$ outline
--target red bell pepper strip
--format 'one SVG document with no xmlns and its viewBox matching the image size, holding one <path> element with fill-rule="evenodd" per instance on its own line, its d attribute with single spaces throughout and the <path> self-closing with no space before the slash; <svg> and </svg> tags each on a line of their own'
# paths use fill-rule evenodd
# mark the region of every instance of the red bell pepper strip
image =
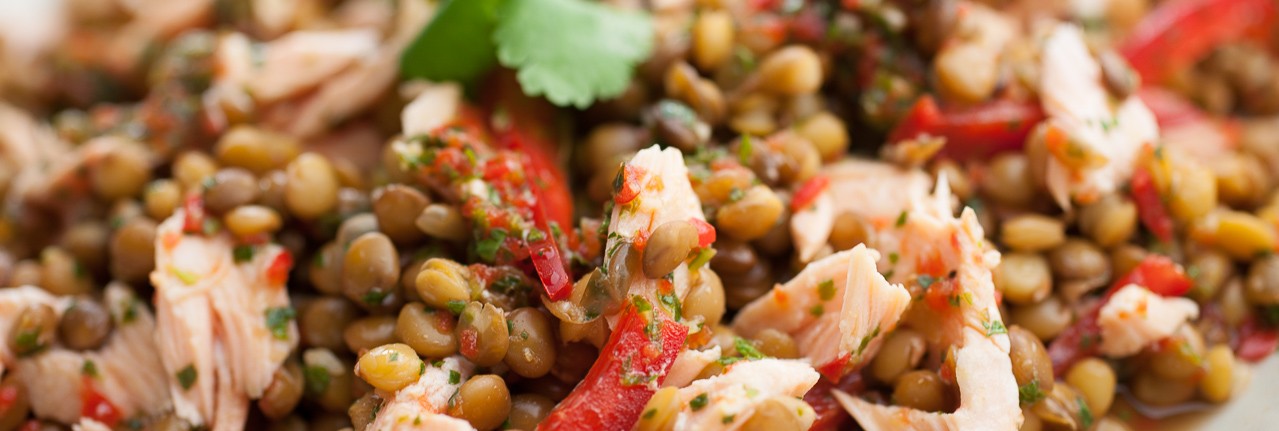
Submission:
<svg viewBox="0 0 1279 431">
<path fill-rule="evenodd" d="M 535 270 L 548 296 L 553 300 L 562 300 L 572 291 L 567 260 L 562 257 L 557 240 L 552 234 L 551 223 L 555 223 L 564 232 L 572 227 L 573 209 L 572 196 L 563 173 L 555 162 L 556 147 L 555 133 L 550 127 L 555 124 L 556 111 L 545 100 L 532 98 L 524 95 L 512 73 L 503 71 L 492 75 L 483 98 L 493 118 L 491 126 L 498 146 L 525 155 L 524 167 L 537 200 L 534 210 L 536 226 L 547 233 L 546 238 L 528 242 L 527 247 Z"/>
<path fill-rule="evenodd" d="M 1272 0 L 1171 0 L 1162 3 L 1142 19 L 1119 46 L 1119 51 L 1132 65 L 1146 83 L 1160 83 L 1178 71 L 1188 68 L 1215 48 L 1225 43 L 1241 40 L 1254 40 L 1265 43 L 1276 21 L 1276 3 Z"/>
<path fill-rule="evenodd" d="M 203 197 L 200 193 L 189 193 L 183 203 L 183 232 L 186 233 L 200 234 L 204 232 L 205 211 Z"/>
<path fill-rule="evenodd" d="M 652 308 L 648 303 L 641 303 L 642 311 L 634 304 L 628 304 L 609 339 L 585 378 L 538 426 L 537 430 L 577 431 L 598 430 L 630 430 L 639 418 L 642 410 L 664 379 L 685 341 L 688 331 L 686 326 L 673 320 L 662 311 Z"/>
<path fill-rule="evenodd" d="M 1258 362 L 1264 359 L 1274 352 L 1279 345 L 1279 330 L 1261 325 L 1254 316 L 1245 321 L 1239 329 L 1238 342 L 1236 349 L 1236 354 L 1239 358 L 1249 362 Z"/>
<path fill-rule="evenodd" d="M 1146 257 L 1133 269 L 1113 282 L 1101 299 L 1083 307 L 1078 319 L 1073 325 L 1068 327 L 1052 341 L 1048 347 L 1048 354 L 1053 363 L 1055 375 L 1062 375 L 1078 360 L 1097 354 L 1101 342 L 1100 329 L 1097 321 L 1100 310 L 1113 294 L 1128 284 L 1136 284 L 1144 287 L 1161 296 L 1182 296 L 1193 287 L 1193 281 L 1184 272 L 1181 267 L 1166 256 L 1151 254 Z"/>
<path fill-rule="evenodd" d="M 1036 103 L 1007 100 L 996 100 L 976 106 L 941 110 L 932 95 L 925 95 L 918 99 L 889 135 L 889 144 L 926 135 L 946 138 L 946 143 L 938 156 L 959 160 L 986 159 L 996 154 L 1021 149 L 1034 126 L 1045 118 L 1042 108 Z"/>
<path fill-rule="evenodd" d="M 830 182 L 830 178 L 823 175 L 819 175 L 810 179 L 800 186 L 795 192 L 791 204 L 791 208 L 792 212 L 798 212 L 807 208 L 819 197 L 822 192 L 829 188 Z"/>
<path fill-rule="evenodd" d="M 1139 217 L 1143 225 L 1162 242 L 1170 242 L 1173 238 L 1173 222 L 1165 207 L 1153 181 L 1151 173 L 1143 168 L 1137 168 L 1130 181 L 1131 195 L 1137 207 Z"/>
</svg>

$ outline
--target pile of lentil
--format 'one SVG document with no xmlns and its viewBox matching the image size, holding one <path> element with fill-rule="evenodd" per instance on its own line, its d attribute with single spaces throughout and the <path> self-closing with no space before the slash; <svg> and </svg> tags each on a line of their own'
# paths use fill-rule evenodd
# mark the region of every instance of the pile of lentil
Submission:
<svg viewBox="0 0 1279 431">
<path fill-rule="evenodd" d="M 988 239 L 1003 256 L 993 272 L 1027 430 L 1152 430 L 1177 411 L 1207 410 L 1236 396 L 1245 364 L 1266 359 L 1279 343 L 1279 111 L 1273 46 L 1239 36 L 1222 36 L 1171 77 L 1155 83 L 1142 65 L 1111 48 L 1173 1 L 1122 0 L 1091 14 L 1025 1 L 772 1 L 698 0 L 647 8 L 657 32 L 653 50 L 623 94 L 581 110 L 559 108 L 519 93 L 513 73 L 498 71 L 470 94 L 460 116 L 422 135 L 405 136 L 400 112 L 421 90 L 388 89 L 315 135 L 298 136 L 266 114 L 207 103 L 218 72 L 216 32 L 253 26 L 244 14 L 227 13 L 154 44 L 147 55 L 123 73 L 65 45 L 55 55 L 60 82 L 32 88 L 0 76 L 5 119 L 34 117 L 62 147 L 29 166 L 16 149 L 35 137 L 0 131 L 5 153 L 0 156 L 0 286 L 34 286 L 75 301 L 64 313 L 36 305 L 16 310 L 4 342 L 18 359 L 40 355 L 53 346 L 84 352 L 100 350 L 122 323 L 102 297 L 107 284 L 126 286 L 145 302 L 152 297 L 158 226 L 179 211 L 203 213 L 197 235 L 231 234 L 237 259 L 252 259 L 255 246 L 272 242 L 287 249 L 287 291 L 292 305 L 275 316 L 277 324 L 297 323 L 297 346 L 250 409 L 247 428 L 278 430 L 362 430 L 375 420 L 387 396 L 416 382 L 425 369 L 458 354 L 479 369 L 450 396 L 445 413 L 479 430 L 534 429 L 585 378 L 611 337 L 603 315 L 616 311 L 624 292 L 582 297 L 581 290 L 599 287 L 617 252 L 603 250 L 612 206 L 625 203 L 627 160 L 652 144 L 681 150 L 714 243 L 702 243 L 703 226 L 690 221 L 657 227 L 626 270 L 659 279 L 684 262 L 707 268 L 675 309 L 704 328 L 687 345 L 718 346 L 729 360 L 710 364 L 697 377 L 715 377 L 739 357 L 800 358 L 793 336 L 774 330 L 739 338 L 730 325 L 736 311 L 792 277 L 813 260 L 875 240 L 875 228 L 853 213 L 836 214 L 827 243 L 808 261 L 796 253 L 790 220 L 824 184 L 823 167 L 850 157 L 873 158 L 947 182 L 958 202 L 976 211 Z M 1227 142 L 1210 163 L 1191 157 L 1156 157 L 1118 189 L 1063 210 L 1045 184 L 1046 137 L 1031 128 L 1040 122 L 1036 38 L 1014 39 L 990 54 L 959 11 L 977 5 L 1023 24 L 1046 17 L 1082 22 L 1099 56 L 1108 94 L 1117 100 L 1155 88 L 1163 103 L 1146 99 L 1165 129 L 1186 133 L 1190 126 L 1222 131 Z M 857 427 L 829 394 L 835 388 L 869 399 L 932 412 L 955 412 L 960 395 L 944 354 L 927 350 L 930 328 L 906 324 L 888 333 L 870 365 L 836 381 L 823 381 L 804 399 L 819 415 L 813 430 Z M 1126 358 L 1098 354 L 1095 310 L 1133 273 L 1179 286 L 1201 311 L 1172 335 Z M 0 379 L 0 431 L 70 429 L 30 409 L 30 391 L 11 372 Z M 758 409 L 744 429 L 798 430 L 793 405 Z M 343 2 L 313 1 L 294 28 L 325 28 L 341 21 Z M 115 429 L 178 430 L 190 425 L 172 416 L 113 418 Z M 586 318 L 551 305 L 551 288 L 569 289 Z M 77 25 L 114 31 L 128 19 L 112 15 L 102 22 L 83 16 Z M 948 125 L 910 129 L 926 105 Z M 644 411 L 658 411 L 674 394 L 660 390 Z M 670 429 L 671 422 L 640 421 L 634 429 Z M 47 167 L 75 157 L 70 173 Z M 931 280 L 908 285 L 921 298 Z M 484 185 L 483 197 L 468 191 L 474 180 Z"/>
</svg>

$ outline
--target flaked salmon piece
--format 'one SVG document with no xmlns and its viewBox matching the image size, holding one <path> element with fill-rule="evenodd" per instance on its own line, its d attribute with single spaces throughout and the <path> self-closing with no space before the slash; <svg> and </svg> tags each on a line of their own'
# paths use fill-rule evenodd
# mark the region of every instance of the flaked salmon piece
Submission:
<svg viewBox="0 0 1279 431">
<path fill-rule="evenodd" d="M 860 368 L 874 356 L 883 337 L 896 328 L 899 319 L 912 302 L 909 292 L 900 284 L 889 284 L 877 270 L 878 253 L 861 244 L 852 249 L 836 253 L 810 264 L 794 278 L 742 308 L 734 321 L 734 330 L 741 335 L 753 337 L 764 329 L 774 329 L 791 335 L 795 340 L 800 354 L 830 378 L 837 379 L 846 373 Z"/>
<path fill-rule="evenodd" d="M 119 411 L 123 417 L 149 416 L 166 412 L 171 406 L 166 377 L 155 353 L 156 348 L 153 337 L 155 323 L 150 313 L 124 285 L 114 284 L 107 288 L 105 300 L 112 310 L 116 328 L 108 341 L 100 350 L 80 352 L 56 346 L 49 350 L 18 360 L 14 373 L 30 395 L 32 409 L 38 417 L 55 420 L 65 424 L 75 424 L 80 417 L 82 395 L 91 391 L 100 395 Z M 67 307 L 58 307 L 59 313 Z M 71 306 L 68 298 L 65 306 Z"/>
<path fill-rule="evenodd" d="M 165 370 L 169 373 L 176 415 L 193 424 L 235 428 L 243 425 L 249 398 L 258 398 L 272 380 L 272 376 L 296 345 L 298 336 L 283 279 L 290 258 L 280 246 L 268 244 L 253 247 L 252 257 L 243 262 L 235 263 L 232 240 L 227 232 L 204 236 L 183 234 L 185 212 L 180 210 L 160 225 L 157 233 L 156 270 L 150 275 L 157 292 L 155 301 L 159 318 L 157 337 Z"/>
<path fill-rule="evenodd" d="M 29 306 L 48 305 L 60 316 L 70 303 L 69 299 L 55 296 L 40 288 L 32 286 L 20 286 L 22 287 L 0 288 L 0 333 L 7 337 L 21 312 Z M 6 367 L 14 365 L 18 358 L 9 348 L 9 342 L 0 343 L 0 376 L 4 375 Z"/>
<path fill-rule="evenodd" d="M 1159 128 L 1153 114 L 1137 96 L 1133 94 L 1113 108 L 1102 82 L 1100 64 L 1090 53 L 1081 31 L 1072 24 L 1058 24 L 1042 45 L 1040 93 L 1043 107 L 1048 117 L 1047 126 L 1065 134 L 1059 139 L 1045 137 L 1049 150 L 1045 182 L 1052 196 L 1061 207 L 1069 209 L 1073 203 L 1089 203 L 1127 183 L 1132 174 L 1141 151 L 1146 146 L 1155 144 L 1159 136 Z"/>
<path fill-rule="evenodd" d="M 403 108 L 401 115 L 401 121 L 404 135 L 410 137 L 427 134 L 454 120 L 459 113 L 462 100 L 462 89 L 457 83 L 443 83 L 441 84 L 428 84 L 424 85 L 410 103 Z"/>
<path fill-rule="evenodd" d="M 932 181 L 926 173 L 917 169 L 905 169 L 892 164 L 876 161 L 857 159 L 847 159 L 824 167 L 819 174 L 829 178 L 829 186 L 809 209 L 799 211 L 791 218 L 791 230 L 795 247 L 803 261 L 811 259 L 828 240 L 835 218 L 849 213 L 868 225 L 871 231 L 871 239 L 867 245 L 886 253 L 893 251 L 895 242 L 890 236 L 879 239 L 879 234 L 888 232 L 902 212 L 908 210 L 913 202 L 928 195 Z M 829 211 L 822 207 L 827 201 L 831 205 Z"/>
<path fill-rule="evenodd" d="M 801 397 L 816 384 L 820 376 L 809 364 L 803 361 L 766 358 L 757 360 L 737 362 L 729 366 L 723 374 L 695 381 L 678 390 L 676 397 L 681 408 L 674 421 L 674 430 L 736 430 L 748 421 L 759 403 L 773 397 Z M 706 401 L 703 406 L 695 409 L 689 405 L 691 400 L 704 396 Z"/>
<path fill-rule="evenodd" d="M 720 346 L 714 346 L 709 349 L 703 350 L 686 349 L 676 357 L 661 386 L 678 388 L 683 387 L 695 380 L 697 376 L 711 363 L 720 359 L 722 355 Z"/>
<path fill-rule="evenodd" d="M 1101 343 L 1098 350 L 1103 354 L 1114 357 L 1129 356 L 1158 341 L 1173 335 L 1181 325 L 1198 317 L 1199 312 L 1197 304 L 1193 300 L 1177 297 L 1163 297 L 1142 286 L 1130 284 L 1115 292 L 1101 309 L 1097 319 L 1101 330 Z"/>
<path fill-rule="evenodd" d="M 871 431 L 907 429 L 966 430 L 1017 430 L 1022 422 L 1017 386 L 1011 367 L 1009 339 L 997 305 L 991 270 L 999 261 L 998 252 L 988 247 L 981 227 L 972 209 L 966 207 L 957 220 L 950 212 L 951 197 L 946 181 L 941 180 L 933 196 L 915 204 L 901 225 L 902 250 L 897 268 L 911 273 L 910 277 L 931 277 L 925 298 L 908 313 L 912 325 L 930 328 L 930 344 L 937 353 L 955 346 L 955 374 L 960 393 L 960 407 L 953 413 L 939 414 L 902 407 L 878 405 L 835 391 L 837 398 L 863 428 Z M 948 297 L 936 302 L 928 299 L 935 292 L 947 292 Z"/>
<path fill-rule="evenodd" d="M 938 81 L 938 90 L 949 98 L 970 103 L 986 101 L 994 92 L 1004 67 L 1001 60 L 1009 43 L 1017 36 L 1015 23 L 1003 13 L 978 2 L 963 1 L 957 2 L 953 29 L 934 57 L 933 64 L 934 75 Z M 946 71 L 963 71 L 964 78 L 960 78 Z"/>
<path fill-rule="evenodd" d="M 260 104 L 267 105 L 293 97 L 323 84 L 329 79 L 378 50 L 380 37 L 375 29 L 344 29 L 321 31 L 294 31 L 261 46 L 261 64 L 253 70 L 245 84 L 255 101 Z"/>
<path fill-rule="evenodd" d="M 388 396 L 373 422 L 366 427 L 364 431 L 405 431 L 412 430 L 471 431 L 475 430 L 467 421 L 448 416 L 444 413 L 448 406 L 449 399 L 475 371 L 475 366 L 460 356 L 453 356 L 427 366 L 418 381 Z"/>
<path fill-rule="evenodd" d="M 692 188 L 681 152 L 674 148 L 662 149 L 655 145 L 640 151 L 626 163 L 630 173 L 638 177 L 626 179 L 640 185 L 637 195 L 629 203 L 613 206 L 605 250 L 614 250 L 626 244 L 644 240 L 658 227 L 667 222 L 695 220 L 705 222 L 700 201 Z M 662 303 L 658 300 L 659 287 L 663 280 L 649 278 L 639 271 L 630 274 L 625 282 L 627 286 L 627 297 L 641 295 L 654 304 Z M 671 279 L 674 294 L 682 300 L 690 287 L 690 275 L 687 263 L 682 263 L 676 268 Z M 619 316 L 609 316 L 610 328 Z M 605 257 L 606 261 L 615 255 L 610 254 Z"/>
</svg>

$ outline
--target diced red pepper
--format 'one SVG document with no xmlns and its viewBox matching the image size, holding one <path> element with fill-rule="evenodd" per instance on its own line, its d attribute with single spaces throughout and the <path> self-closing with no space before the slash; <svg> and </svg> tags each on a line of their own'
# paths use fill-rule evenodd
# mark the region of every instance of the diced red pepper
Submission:
<svg viewBox="0 0 1279 431">
<path fill-rule="evenodd" d="M 288 278 L 288 274 L 293 265 L 293 259 L 291 253 L 286 250 L 281 250 L 272 260 L 268 265 L 265 273 L 268 283 L 272 286 L 284 286 Z"/>
<path fill-rule="evenodd" d="M 717 235 L 715 228 L 709 223 L 704 220 L 696 218 L 690 218 L 689 221 L 693 224 L 697 231 L 698 235 L 698 247 L 703 248 L 710 246 L 715 242 Z"/>
<path fill-rule="evenodd" d="M 118 408 L 101 394 L 93 388 L 93 380 L 88 376 L 84 376 L 82 385 L 81 396 L 82 405 L 81 416 L 87 418 L 91 419 L 113 428 L 117 425 L 122 418 L 122 414 Z"/>
<path fill-rule="evenodd" d="M 1236 354 L 1239 358 L 1249 362 L 1258 362 L 1266 358 L 1279 348 L 1279 329 L 1263 326 L 1254 317 L 1244 321 L 1239 330 L 1238 344 L 1236 348 Z"/>
<path fill-rule="evenodd" d="M 205 213 L 203 197 L 200 193 L 189 193 L 183 203 L 183 232 L 187 233 L 202 234 L 204 230 Z"/>
<path fill-rule="evenodd" d="M 1119 52 L 1126 57 L 1146 83 L 1160 83 L 1177 72 L 1188 68 L 1217 47 L 1229 42 L 1243 40 L 1255 40 L 1265 45 L 1276 20 L 1276 3 L 1272 0 L 1171 0 L 1163 2 L 1143 18 L 1119 46 Z"/>
<path fill-rule="evenodd" d="M 618 174 L 614 181 L 614 203 L 618 205 L 625 205 L 637 198 L 642 189 L 642 180 L 644 176 L 644 168 L 630 164 L 624 164 Z"/>
<path fill-rule="evenodd" d="M 1143 225 L 1161 241 L 1168 242 L 1173 239 L 1173 222 L 1153 181 L 1151 173 L 1143 168 L 1137 168 L 1130 181 L 1131 195 L 1137 207 L 1139 217 Z"/>
<path fill-rule="evenodd" d="M 889 135 L 889 144 L 926 135 L 946 138 L 946 143 L 938 156 L 959 160 L 986 159 L 996 154 L 1021 149 L 1034 126 L 1044 119 L 1042 108 L 1036 103 L 1001 99 L 970 107 L 962 107 L 942 110 L 931 95 L 924 95 L 918 99 Z"/>
<path fill-rule="evenodd" d="M 790 18 L 789 23 L 789 32 L 792 40 L 796 42 L 816 44 L 822 42 L 826 37 L 828 25 L 826 21 L 815 7 L 808 6 L 803 8 Z"/>
<path fill-rule="evenodd" d="M 1193 288 L 1194 282 L 1184 271 L 1182 267 L 1166 256 L 1155 254 L 1149 254 L 1139 264 L 1126 274 L 1114 281 L 1105 295 L 1107 299 L 1117 291 L 1128 284 L 1136 284 L 1146 288 L 1153 292 L 1162 296 L 1171 297 L 1183 296 Z"/>
<path fill-rule="evenodd" d="M 805 394 L 803 400 L 815 409 L 817 418 L 808 431 L 831 431 L 848 428 L 851 417 L 832 395 L 832 391 L 837 389 L 854 396 L 864 390 L 865 383 L 861 373 L 851 373 L 846 375 L 837 383 L 832 383 L 824 379 L 818 381 L 816 385 Z"/>
<path fill-rule="evenodd" d="M 547 236 L 540 240 L 528 242 L 529 255 L 532 262 L 547 295 L 553 301 L 566 300 L 571 292 L 571 281 L 562 258 L 553 238 Z"/>
<path fill-rule="evenodd" d="M 823 192 L 829 188 L 830 182 L 830 178 L 823 175 L 819 175 L 810 179 L 801 185 L 795 192 L 791 204 L 792 212 L 799 212 L 809 207 Z"/>
<path fill-rule="evenodd" d="M 687 327 L 673 320 L 662 311 L 656 310 L 641 313 L 634 304 L 628 304 L 598 358 L 584 379 L 538 426 L 538 430 L 572 431 L 631 429 L 639 418 L 642 410 L 654 393 L 654 388 L 661 384 L 679 352 L 682 350 L 688 331 Z M 652 334 L 648 334 L 650 323 L 655 325 Z"/>
</svg>

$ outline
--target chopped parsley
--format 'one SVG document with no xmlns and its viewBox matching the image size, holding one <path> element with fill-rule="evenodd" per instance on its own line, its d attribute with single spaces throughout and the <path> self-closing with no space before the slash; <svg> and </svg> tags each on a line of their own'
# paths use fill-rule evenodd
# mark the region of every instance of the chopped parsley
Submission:
<svg viewBox="0 0 1279 431">
<path fill-rule="evenodd" d="M 254 248 L 250 245 L 238 245 L 233 250 L 234 262 L 241 263 L 251 261 L 254 256 Z M 320 257 L 320 254 L 316 255 Z"/>
<path fill-rule="evenodd" d="M 823 315 L 825 310 L 822 304 L 818 304 L 809 309 L 809 314 L 810 314 L 816 317 L 819 317 Z"/>
<path fill-rule="evenodd" d="M 828 279 L 819 283 L 818 288 L 819 297 L 824 301 L 832 300 L 836 292 L 833 280 Z"/>
<path fill-rule="evenodd" d="M 288 340 L 288 323 L 296 317 L 295 309 L 287 306 L 284 307 L 276 307 L 268 308 L 265 312 L 266 325 L 270 330 L 274 338 L 281 340 Z"/>
<path fill-rule="evenodd" d="M 927 290 L 936 280 L 934 277 L 927 275 L 919 275 L 916 280 L 921 288 Z"/>
<path fill-rule="evenodd" d="M 137 319 L 137 301 L 133 298 L 129 298 L 126 302 L 122 315 L 120 318 L 121 323 L 130 323 Z"/>
<path fill-rule="evenodd" d="M 987 337 L 999 334 L 1006 334 L 1007 330 L 1005 326 L 1002 321 L 998 320 L 991 320 L 987 321 L 983 321 L 982 325 L 986 329 L 986 333 Z"/>
<path fill-rule="evenodd" d="M 707 393 L 701 393 L 693 398 L 689 403 L 690 408 L 694 411 L 698 411 L 706 406 L 708 402 L 708 397 Z"/>
<path fill-rule="evenodd" d="M 1095 420 L 1090 409 L 1084 401 L 1082 397 L 1077 397 L 1076 401 L 1079 407 L 1079 414 L 1081 423 L 1084 429 L 1090 428 Z"/>
<path fill-rule="evenodd" d="M 730 414 L 732 415 L 726 415 L 722 417 L 721 422 L 723 424 L 729 424 L 733 422 L 735 418 L 735 414 Z"/>
<path fill-rule="evenodd" d="M 643 413 L 642 418 L 642 419 L 647 420 L 651 419 L 656 416 L 657 410 L 654 408 L 650 408 Z"/>
<path fill-rule="evenodd" d="M 361 301 L 368 305 L 375 306 L 381 305 L 389 293 L 376 288 L 367 292 L 361 297 Z"/>
<path fill-rule="evenodd" d="M 873 339 L 879 335 L 881 329 L 878 325 L 873 329 L 872 333 L 865 336 L 861 339 L 859 345 L 855 354 L 860 356 L 865 350 Z"/>
<path fill-rule="evenodd" d="M 1022 404 L 1027 405 L 1032 405 L 1046 397 L 1046 395 L 1039 386 L 1038 381 L 1036 380 L 1032 380 L 1026 384 L 1019 387 L 1019 398 Z"/>
<path fill-rule="evenodd" d="M 460 384 L 461 376 L 459 372 L 455 370 L 449 370 L 449 375 L 448 380 L 449 384 L 454 385 Z"/>
<path fill-rule="evenodd" d="M 40 331 L 37 329 L 27 329 L 19 332 L 14 341 L 18 351 L 18 356 L 27 356 L 38 352 L 45 347 L 44 343 L 40 340 Z"/>
<path fill-rule="evenodd" d="M 767 356 L 763 354 L 749 341 L 740 337 L 735 337 L 734 344 L 735 348 L 741 356 L 747 359 L 754 360 L 762 359 Z"/>
<path fill-rule="evenodd" d="M 99 377 L 99 373 L 97 369 L 96 364 L 91 360 L 86 359 L 83 364 L 81 369 L 82 374 L 91 378 L 95 378 Z"/>
<path fill-rule="evenodd" d="M 670 293 L 659 294 L 658 297 L 659 301 L 670 311 L 672 316 L 678 319 L 682 318 L 682 306 L 679 300 L 675 295 L 674 292 Z"/>
<path fill-rule="evenodd" d="M 899 258 L 899 254 L 895 252 L 892 252 L 888 254 L 889 263 L 890 262 L 891 264 L 895 264 L 898 262 Z"/>
<path fill-rule="evenodd" d="M 175 375 L 179 383 L 184 390 L 188 390 L 196 383 L 198 376 L 193 364 L 190 364 L 178 371 Z"/>
<path fill-rule="evenodd" d="M 489 237 L 476 242 L 475 249 L 478 256 L 488 262 L 493 262 L 496 258 L 498 252 L 507 237 L 507 230 L 500 228 L 496 228 L 491 231 Z"/>
<path fill-rule="evenodd" d="M 907 221 L 908 217 L 908 211 L 903 210 L 896 219 L 895 226 L 900 227 L 904 226 Z"/>
<path fill-rule="evenodd" d="M 729 194 L 729 202 L 735 202 L 739 201 L 743 198 L 745 193 L 739 188 L 733 188 Z"/>
<path fill-rule="evenodd" d="M 316 395 L 324 393 L 328 388 L 331 382 L 331 376 L 326 368 L 318 366 L 307 366 L 303 369 L 306 391 Z"/>
<path fill-rule="evenodd" d="M 467 305 L 467 301 L 461 300 L 449 300 L 446 305 L 448 310 L 452 313 L 456 315 L 460 315 L 463 311 Z"/>
<path fill-rule="evenodd" d="M 741 164 L 745 165 L 749 165 L 753 154 L 753 144 L 750 135 L 743 135 L 740 140 L 738 151 L 738 159 Z"/>
</svg>

